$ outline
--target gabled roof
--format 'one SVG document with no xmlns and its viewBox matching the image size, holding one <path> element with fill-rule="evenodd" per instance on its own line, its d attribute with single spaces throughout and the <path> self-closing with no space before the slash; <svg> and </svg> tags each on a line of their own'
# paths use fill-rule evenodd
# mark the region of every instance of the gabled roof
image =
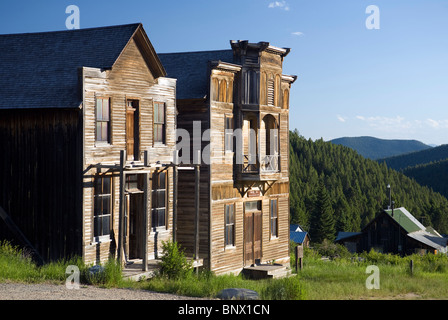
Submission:
<svg viewBox="0 0 448 320">
<path fill-rule="evenodd" d="M 140 23 L 125 25 L 84 29 L 36 33 L 0 35 L 0 109 L 23 108 L 74 108 L 79 107 L 81 100 L 78 69 L 82 67 L 91 67 L 105 69 L 111 69 L 118 58 L 133 36 L 139 31 L 139 40 L 147 43 L 142 46 L 147 52 L 154 51 Z M 152 57 L 146 58 L 153 60 L 157 70 L 155 76 L 163 76 L 165 72 L 155 52 Z"/>
<path fill-rule="evenodd" d="M 176 88 L 177 99 L 196 99 L 207 98 L 209 87 L 208 78 L 209 66 L 209 62 L 214 61 L 219 61 L 233 63 L 234 61 L 233 50 L 216 50 L 214 51 L 182 52 L 178 53 L 170 53 L 158 54 L 159 58 L 162 62 L 168 77 L 175 78 L 177 79 L 177 90 Z"/>
<path fill-rule="evenodd" d="M 405 230 L 409 233 L 417 231 L 425 230 L 426 228 L 409 212 L 403 207 L 399 207 L 401 208 L 395 208 L 393 211 L 393 215 L 391 209 L 387 210 L 383 210 L 391 217 Z"/>
<path fill-rule="evenodd" d="M 299 244 L 304 242 L 307 235 L 307 232 L 290 232 L 290 240 L 294 241 L 295 243 L 299 243 Z"/>
</svg>

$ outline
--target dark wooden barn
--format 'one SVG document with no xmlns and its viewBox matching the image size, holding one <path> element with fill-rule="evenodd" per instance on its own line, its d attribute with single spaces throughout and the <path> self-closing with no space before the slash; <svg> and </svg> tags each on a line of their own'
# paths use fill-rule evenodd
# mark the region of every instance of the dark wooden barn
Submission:
<svg viewBox="0 0 448 320">
<path fill-rule="evenodd" d="M 0 35 L 0 205 L 1 209 L 0 238 L 28 244 L 46 261 L 78 255 L 87 263 L 99 263 L 114 255 L 123 260 L 152 258 L 160 251 L 161 241 L 171 239 L 173 202 L 172 161 L 176 143 L 175 130 L 175 94 L 176 80 L 165 77 L 166 73 L 141 24 L 40 33 Z"/>
<path fill-rule="evenodd" d="M 428 228 L 423 225 L 410 213 L 404 207 L 392 209 L 384 210 L 380 213 L 358 233 L 354 233 L 340 232 L 335 242 L 345 245 L 350 251 L 356 252 L 369 251 L 373 249 L 378 252 L 398 254 L 402 255 L 416 253 L 424 253 L 428 252 L 437 253 L 447 253 L 447 239 L 443 237 L 432 228 Z"/>
</svg>

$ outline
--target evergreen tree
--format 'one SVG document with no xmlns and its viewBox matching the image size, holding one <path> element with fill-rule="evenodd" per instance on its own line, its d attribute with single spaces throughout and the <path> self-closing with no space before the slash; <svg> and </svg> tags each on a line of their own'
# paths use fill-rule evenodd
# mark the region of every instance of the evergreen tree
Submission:
<svg viewBox="0 0 448 320">
<path fill-rule="evenodd" d="M 319 184 L 319 186 L 314 207 L 313 218 L 310 232 L 310 236 L 313 242 L 320 243 L 325 239 L 332 241 L 335 239 L 335 229 L 334 212 L 325 186 L 322 180 Z"/>
</svg>

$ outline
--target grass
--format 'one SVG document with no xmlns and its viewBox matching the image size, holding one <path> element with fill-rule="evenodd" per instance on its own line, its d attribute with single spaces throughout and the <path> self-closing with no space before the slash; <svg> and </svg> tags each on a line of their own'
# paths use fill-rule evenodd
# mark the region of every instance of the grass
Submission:
<svg viewBox="0 0 448 320">
<path fill-rule="evenodd" d="M 221 289 L 228 288 L 244 288 L 257 291 L 263 300 L 290 300 L 307 299 L 311 300 L 366 299 L 448 299 L 448 256 L 428 254 L 423 256 L 415 255 L 402 257 L 374 252 L 352 255 L 335 251 L 324 251 L 335 255 L 329 260 L 321 260 L 321 253 L 316 250 L 305 250 L 304 267 L 297 275 L 289 278 L 255 281 L 232 275 L 216 276 L 209 272 L 202 272 L 197 276 L 193 274 L 180 278 L 171 279 L 162 275 L 140 282 L 123 281 L 121 268 L 115 261 L 111 260 L 104 264 L 104 272 L 96 277 L 89 276 L 88 267 L 78 258 L 50 263 L 40 267 L 36 266 L 26 252 L 3 241 L 0 245 L 0 282 L 11 282 L 34 283 L 48 282 L 64 284 L 68 276 L 65 272 L 68 265 L 77 265 L 81 274 L 81 282 L 109 288 L 130 288 L 172 293 L 186 296 L 214 298 Z M 376 265 L 379 269 L 380 289 L 366 289 L 366 281 L 370 274 L 365 273 L 368 265 Z M 411 275 L 409 265 L 411 259 L 414 263 L 414 271 Z M 292 266 L 295 258 L 292 253 Z"/>
</svg>

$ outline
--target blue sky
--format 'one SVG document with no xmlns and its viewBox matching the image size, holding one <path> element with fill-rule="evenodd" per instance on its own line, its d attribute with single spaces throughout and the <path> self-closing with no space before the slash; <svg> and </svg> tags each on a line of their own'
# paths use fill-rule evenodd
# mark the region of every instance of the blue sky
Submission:
<svg viewBox="0 0 448 320">
<path fill-rule="evenodd" d="M 448 0 L 287 0 L 275 1 L 269 0 L 189 1 L 171 0 L 161 1 L 141 0 L 113 1 L 79 1 L 75 0 L 31 1 L 0 1 L 0 34 L 65 30 L 66 6 L 73 4 L 80 8 L 80 28 L 142 22 L 157 53 L 222 49 L 229 49 L 229 40 L 267 41 L 276 46 L 291 48 L 291 53 L 285 58 L 284 73 L 297 75 L 291 94 L 290 130 L 296 128 L 307 138 L 328 140 L 339 137 L 368 135 L 388 139 L 416 139 L 429 144 L 443 144 L 448 142 Z M 380 29 L 368 30 L 365 23 L 369 15 L 365 10 L 370 4 L 379 7 Z"/>
</svg>

